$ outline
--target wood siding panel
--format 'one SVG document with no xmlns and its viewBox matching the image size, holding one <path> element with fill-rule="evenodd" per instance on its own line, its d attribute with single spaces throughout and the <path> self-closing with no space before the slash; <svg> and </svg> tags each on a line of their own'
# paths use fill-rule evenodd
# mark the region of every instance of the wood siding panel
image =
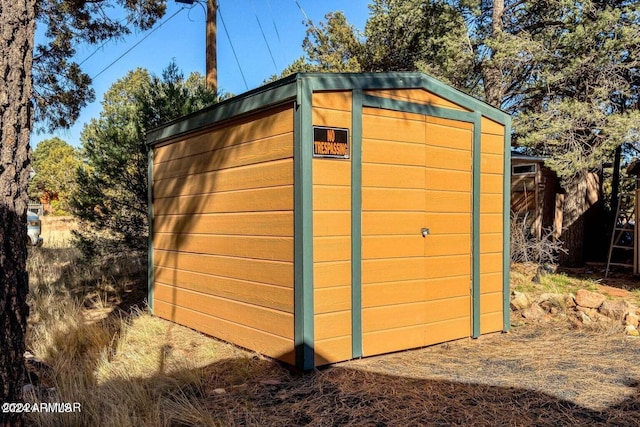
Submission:
<svg viewBox="0 0 640 427">
<path fill-rule="evenodd" d="M 482 313 L 502 312 L 503 303 L 502 292 L 494 292 L 492 293 L 482 294 L 480 300 Z"/>
<path fill-rule="evenodd" d="M 315 109 L 329 109 L 350 112 L 352 107 L 352 100 L 351 91 L 333 91 L 321 92 L 315 91 L 312 96 L 312 103 Z M 331 123 L 323 122 L 323 125 L 331 125 Z"/>
<path fill-rule="evenodd" d="M 424 301 L 428 301 L 460 297 L 469 297 L 471 285 L 469 278 L 462 276 L 457 277 L 449 277 L 437 279 L 405 281 L 362 285 L 366 292 L 363 292 L 363 307 L 367 308 L 388 305 L 396 305 Z"/>
<path fill-rule="evenodd" d="M 154 250 L 154 266 L 171 268 L 238 279 L 283 286 L 293 286 L 293 263 L 220 256 L 195 254 L 158 250 Z"/>
<path fill-rule="evenodd" d="M 502 214 L 495 213 L 497 214 L 485 214 L 481 216 L 480 227 L 480 231 L 481 235 L 497 233 L 502 233 L 503 227 L 503 218 Z"/>
<path fill-rule="evenodd" d="M 424 193 L 422 190 L 410 189 L 392 189 L 364 187 L 362 190 L 362 211 L 425 211 L 425 204 Z"/>
<path fill-rule="evenodd" d="M 502 253 L 503 249 L 503 238 L 502 233 L 486 233 L 481 236 L 481 253 L 491 253 L 493 252 Z"/>
<path fill-rule="evenodd" d="M 346 360 L 352 358 L 351 335 L 351 194 L 351 159 L 339 159 L 314 158 L 312 162 L 313 208 L 314 308 L 314 349 L 316 366 Z M 351 92 L 314 92 L 313 99 L 312 122 L 314 126 L 325 126 L 346 128 L 350 130 L 352 121 L 352 107 Z M 349 131 L 349 147 L 352 147 L 352 135 Z"/>
<path fill-rule="evenodd" d="M 293 237 L 238 236 L 226 235 L 186 234 L 167 234 L 155 233 L 153 240 L 154 249 L 161 250 L 179 250 L 185 252 L 212 255 L 230 256 L 278 261 L 293 262 Z"/>
<path fill-rule="evenodd" d="M 472 127 L 465 123 L 422 117 L 420 125 L 417 116 L 411 115 L 411 131 L 407 136 L 400 132 L 378 131 L 379 127 L 395 128 L 392 122 L 402 120 L 403 114 L 381 110 L 371 114 L 366 110 L 362 132 L 371 139 L 363 138 L 363 188 L 362 192 L 363 220 L 362 254 L 363 348 L 366 355 L 417 347 L 442 340 L 470 336 L 471 290 Z M 455 329 L 445 331 L 433 326 L 443 323 L 456 325 Z M 430 234 L 423 238 L 421 233 L 421 227 L 429 228 Z M 431 332 L 440 337 L 432 342 Z"/>
<path fill-rule="evenodd" d="M 453 103 L 431 92 L 421 89 L 386 89 L 382 90 L 366 91 L 367 94 L 416 103 L 437 106 L 459 110 L 466 111 L 463 107 Z"/>
<path fill-rule="evenodd" d="M 352 358 L 352 345 L 351 336 L 342 336 L 329 339 L 321 340 L 314 342 L 315 365 L 318 366 L 344 361 Z"/>
<path fill-rule="evenodd" d="M 494 174 L 502 174 L 504 169 L 503 158 L 501 155 L 487 154 L 483 154 L 481 157 L 481 173 Z"/>
<path fill-rule="evenodd" d="M 157 301 L 161 301 L 222 319 L 231 322 L 240 324 L 272 334 L 286 338 L 293 339 L 293 314 L 213 296 L 176 287 L 157 284 L 154 291 L 154 297 Z"/>
<path fill-rule="evenodd" d="M 314 211 L 321 211 L 325 210 L 334 211 L 350 211 L 351 207 L 351 191 L 350 187 L 342 186 L 336 186 L 314 185 L 313 190 L 313 203 Z"/>
<path fill-rule="evenodd" d="M 504 192 L 503 189 L 503 174 L 481 174 L 481 194 L 499 194 L 502 196 Z"/>
<path fill-rule="evenodd" d="M 313 251 L 314 262 L 341 261 L 351 261 L 351 240 L 350 236 L 329 236 L 327 237 L 315 237 L 314 240 L 314 253 Z"/>
<path fill-rule="evenodd" d="M 362 284 L 372 283 L 393 282 L 407 280 L 412 280 L 424 277 L 424 272 L 425 266 L 424 259 L 420 257 L 414 258 L 403 258 L 363 260 L 362 265 Z"/>
<path fill-rule="evenodd" d="M 503 316 L 502 312 L 494 312 L 494 313 L 481 314 L 481 334 L 485 334 L 502 331 L 504 330 L 503 325 Z"/>
<path fill-rule="evenodd" d="M 349 236 L 351 235 L 351 211 L 317 211 L 313 213 L 314 237 Z"/>
<path fill-rule="evenodd" d="M 318 288 L 342 286 L 350 286 L 351 282 L 351 262 L 350 261 L 326 262 L 314 263 L 314 288 L 318 289 Z"/>
<path fill-rule="evenodd" d="M 494 273 L 485 273 L 481 275 L 482 281 L 481 279 L 482 287 L 482 293 L 491 293 L 496 292 L 503 293 L 503 281 L 502 271 Z"/>
<path fill-rule="evenodd" d="M 316 341 L 329 339 L 335 337 L 351 336 L 351 309 L 343 311 L 337 312 L 331 312 L 322 314 L 318 314 L 315 318 L 314 332 Z"/>
<path fill-rule="evenodd" d="M 469 318 L 470 302 L 470 297 L 465 297 L 423 302 L 404 304 L 400 306 L 387 305 L 378 307 L 363 309 L 363 325 L 367 325 L 363 329 L 363 333 L 371 332 L 388 329 L 396 329 L 405 327 L 456 319 L 457 318 Z"/>
<path fill-rule="evenodd" d="M 189 327 L 204 333 L 255 351 L 291 364 L 295 364 L 295 353 L 293 340 L 264 332 L 244 325 L 231 322 L 199 312 L 170 304 L 156 299 L 154 303 L 154 314 L 160 317 Z"/>
<path fill-rule="evenodd" d="M 341 186 L 351 187 L 351 162 L 343 160 L 322 159 L 322 161 L 314 161 L 313 166 L 312 177 L 314 185 Z"/>
<path fill-rule="evenodd" d="M 326 108 L 318 108 L 314 105 L 312 116 L 312 122 L 314 126 L 324 126 L 344 128 L 350 129 L 351 124 L 351 111 L 342 111 Z"/>
<path fill-rule="evenodd" d="M 469 171 L 468 165 L 471 163 L 472 159 L 471 151 L 454 149 L 439 147 L 430 147 L 426 156 L 426 166 L 429 168 L 465 171 Z"/>
<path fill-rule="evenodd" d="M 225 123 L 215 128 L 206 130 L 174 141 L 170 144 L 162 145 L 156 148 L 154 152 L 154 165 L 165 162 L 209 152 L 218 149 L 260 139 L 266 136 L 275 136 L 285 134 L 291 134 L 293 130 L 293 104 L 287 104 L 252 115 L 246 116 L 234 121 Z"/>
<path fill-rule="evenodd" d="M 367 170 L 366 177 L 366 181 L 363 176 L 362 185 L 366 187 L 391 188 L 405 188 L 424 189 L 426 184 L 425 181 L 425 172 L 423 167 L 371 163 L 365 165 Z"/>
<path fill-rule="evenodd" d="M 237 344 L 289 362 L 294 363 L 293 228 L 293 110 L 291 103 L 237 119 L 154 148 L 153 184 L 154 198 L 154 313 Z"/>
<path fill-rule="evenodd" d="M 212 193 L 194 196 L 176 197 L 159 199 L 154 202 L 154 210 L 166 214 L 180 215 L 185 214 L 226 213 L 272 211 L 282 211 L 293 210 L 293 186 L 282 186 L 280 187 L 261 188 L 226 192 Z"/>
<path fill-rule="evenodd" d="M 351 285 L 339 287 L 321 288 L 314 289 L 314 311 L 317 315 L 320 314 L 344 311 L 349 311 L 351 308 Z"/>
<path fill-rule="evenodd" d="M 419 231 L 425 224 L 423 212 L 368 212 L 364 211 L 362 214 L 362 230 L 363 236 L 372 235 L 412 235 Z"/>
<path fill-rule="evenodd" d="M 187 271 L 164 267 L 157 267 L 154 272 L 154 276 L 157 283 L 175 286 L 179 286 L 184 289 L 241 302 L 253 304 L 276 310 L 293 313 L 293 288 L 277 286 L 237 279 Z"/>
<path fill-rule="evenodd" d="M 491 134 L 500 136 L 504 137 L 505 129 L 504 125 L 497 123 L 492 120 L 482 116 L 481 122 L 481 126 L 483 134 Z"/>
<path fill-rule="evenodd" d="M 282 160 L 203 173 L 162 180 L 154 180 L 154 196 L 156 200 L 160 198 L 218 192 L 259 188 L 282 186 L 293 183 L 293 162 L 291 158 Z"/>
<path fill-rule="evenodd" d="M 232 235 L 265 236 L 274 236 L 293 237 L 293 211 L 268 212 L 230 213 L 195 215 L 170 215 L 162 214 L 156 210 L 154 217 L 154 233 L 182 233 Z"/>
<path fill-rule="evenodd" d="M 397 142 L 368 139 L 363 141 L 362 157 L 363 163 L 363 171 L 370 163 L 387 164 L 409 166 L 423 166 L 425 162 L 425 152 L 423 144 Z M 368 178 L 364 172 L 363 173 L 363 186 Z"/>
<path fill-rule="evenodd" d="M 491 213 L 496 214 L 502 214 L 503 208 L 503 194 L 483 193 L 481 195 L 481 203 L 480 214 L 487 214 Z"/>
<path fill-rule="evenodd" d="M 502 252 L 492 253 L 480 254 L 481 273 L 494 273 L 502 271 Z"/>
<path fill-rule="evenodd" d="M 409 348 L 415 348 L 453 340 L 470 335 L 470 323 L 468 318 L 460 318 L 452 320 L 429 324 L 420 325 L 398 329 L 390 329 L 367 333 L 363 334 L 363 342 L 364 356 L 368 356 L 392 352 L 402 350 Z"/>
<path fill-rule="evenodd" d="M 235 146 L 227 147 L 203 153 L 196 156 L 179 158 L 154 165 L 154 180 L 161 180 L 170 178 L 186 176 L 213 171 L 290 158 L 293 156 L 293 133 L 268 137 L 261 140 L 243 143 Z"/>
</svg>

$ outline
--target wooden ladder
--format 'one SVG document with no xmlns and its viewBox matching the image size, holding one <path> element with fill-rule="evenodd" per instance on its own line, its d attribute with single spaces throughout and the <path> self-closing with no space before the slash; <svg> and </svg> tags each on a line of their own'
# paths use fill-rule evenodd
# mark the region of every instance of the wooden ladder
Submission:
<svg viewBox="0 0 640 427">
<path fill-rule="evenodd" d="M 618 200 L 607 261 L 605 273 L 605 279 L 610 271 L 610 267 L 614 266 L 630 268 L 635 268 L 634 262 L 636 253 L 635 222 L 636 218 L 635 201 L 636 190 L 628 190 L 630 191 L 621 192 Z M 631 263 L 628 262 L 631 258 Z"/>
</svg>

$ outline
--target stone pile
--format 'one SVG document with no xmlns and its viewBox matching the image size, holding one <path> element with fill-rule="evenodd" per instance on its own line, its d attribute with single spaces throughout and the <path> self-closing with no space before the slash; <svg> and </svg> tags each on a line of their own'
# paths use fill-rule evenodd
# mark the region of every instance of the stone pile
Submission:
<svg viewBox="0 0 640 427">
<path fill-rule="evenodd" d="M 519 316 L 526 321 L 544 321 L 556 317 L 564 317 L 577 326 L 585 325 L 622 326 L 627 335 L 636 337 L 640 335 L 638 328 L 640 321 L 640 308 L 622 299 L 608 299 L 605 295 L 580 288 L 575 295 L 569 294 L 545 293 L 535 297 L 513 290 L 511 297 L 511 308 L 515 316 Z"/>
</svg>

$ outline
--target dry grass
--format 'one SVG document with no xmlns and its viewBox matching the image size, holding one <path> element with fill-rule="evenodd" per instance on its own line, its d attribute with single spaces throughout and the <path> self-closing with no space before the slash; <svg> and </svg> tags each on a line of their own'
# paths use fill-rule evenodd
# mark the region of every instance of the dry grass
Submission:
<svg viewBox="0 0 640 427">
<path fill-rule="evenodd" d="M 569 329 L 563 322 L 521 326 L 506 334 L 494 334 L 475 340 L 462 340 L 422 349 L 346 362 L 305 374 L 296 373 L 271 360 L 151 316 L 138 309 L 129 309 L 135 288 L 144 287 L 144 263 L 132 256 L 112 256 L 89 265 L 80 261 L 78 252 L 62 243 L 55 248 L 45 246 L 30 253 L 32 315 L 29 330 L 29 349 L 51 368 L 39 370 L 40 395 L 27 396 L 29 401 L 81 402 L 83 412 L 70 414 L 31 414 L 27 420 L 30 425 L 45 426 L 101 425 L 114 426 L 255 426 L 286 425 L 332 426 L 347 425 L 368 426 L 443 425 L 478 426 L 573 426 L 577 425 L 640 426 L 640 340 L 627 338 L 620 334 Z"/>
</svg>

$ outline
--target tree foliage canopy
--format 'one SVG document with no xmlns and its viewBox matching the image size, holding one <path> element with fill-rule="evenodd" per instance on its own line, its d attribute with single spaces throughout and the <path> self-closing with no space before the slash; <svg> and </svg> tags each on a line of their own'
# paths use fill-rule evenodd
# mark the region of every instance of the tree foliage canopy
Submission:
<svg viewBox="0 0 640 427">
<path fill-rule="evenodd" d="M 36 173 L 29 184 L 29 194 L 31 199 L 36 200 L 44 199 L 51 202 L 54 214 L 67 214 L 69 210 L 69 199 L 76 186 L 76 170 L 81 166 L 82 162 L 79 151 L 64 141 L 58 138 L 52 138 L 40 142 L 33 151 L 32 160 L 32 167 Z"/>
<path fill-rule="evenodd" d="M 186 79 L 173 62 L 159 78 L 140 68 L 130 72 L 123 78 L 117 81 L 105 94 L 100 117 L 92 120 L 85 128 L 81 136 L 83 154 L 86 166 L 80 169 L 78 175 L 78 189 L 72 200 L 72 205 L 77 216 L 96 225 L 100 229 L 109 230 L 122 238 L 124 243 L 133 248 L 147 248 L 147 200 L 148 196 L 146 132 L 161 124 L 204 107 L 217 101 L 217 95 L 206 89 L 204 77 L 194 72 Z"/>
<path fill-rule="evenodd" d="M 44 36 L 44 42 L 35 48 L 33 60 L 33 70 L 35 119 L 39 126 L 51 130 L 57 128 L 69 128 L 79 116 L 80 110 L 95 98 L 90 76 L 81 70 L 81 66 L 74 57 L 78 44 L 97 45 L 111 39 L 122 37 L 130 33 L 132 29 L 148 30 L 155 22 L 165 14 L 166 0 L 121 0 L 101 1 L 79 0 L 37 0 L 36 5 L 37 28 Z"/>
<path fill-rule="evenodd" d="M 640 2 L 629 0 L 427 0 L 372 0 L 364 35 L 359 34 L 340 13 L 327 14 L 326 22 L 317 26 L 309 21 L 304 47 L 306 56 L 295 62 L 285 73 L 300 71 L 423 71 L 514 115 L 514 144 L 550 157 L 549 164 L 559 175 L 567 180 L 587 169 L 600 166 L 604 158 L 610 158 L 616 146 L 639 141 L 639 112 Z"/>
</svg>

